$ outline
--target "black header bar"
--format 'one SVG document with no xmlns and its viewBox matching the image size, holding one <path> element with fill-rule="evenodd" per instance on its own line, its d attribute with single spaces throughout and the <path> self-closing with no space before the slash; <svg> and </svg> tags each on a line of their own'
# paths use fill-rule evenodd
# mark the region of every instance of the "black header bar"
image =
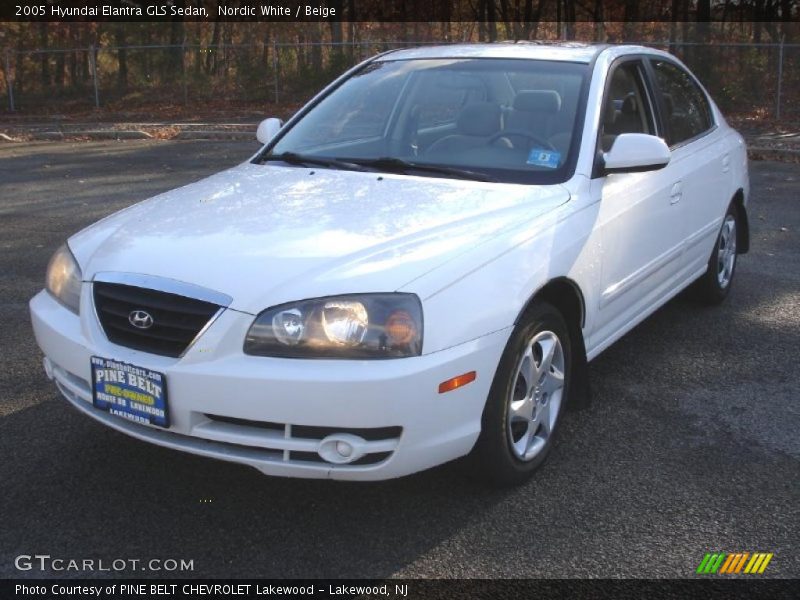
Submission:
<svg viewBox="0 0 800 600">
<path fill-rule="evenodd" d="M 701 21 L 759 21 L 776 20 L 797 22 L 800 17 L 800 6 L 792 2 L 781 3 L 769 14 L 750 0 L 731 0 L 724 3 L 693 1 L 675 4 L 672 0 L 655 0 L 648 2 L 575 2 L 539 0 L 516 2 L 461 0 L 4 0 L 0 5 L 0 21 L 92 22 L 179 21 L 211 22 L 216 21 L 306 22 L 338 20 L 352 22 L 528 22 L 537 21 L 554 22 L 633 21 L 640 22 Z M 682 8 L 673 15 L 673 9 L 679 4 Z"/>
<path fill-rule="evenodd" d="M 0 597 L 5 600 L 34 599 L 84 600 L 91 598 L 105 600 L 159 600 L 204 599 L 260 600 L 298 598 L 313 598 L 317 600 L 348 600 L 352 598 L 381 598 L 389 600 L 448 599 L 527 599 L 546 600 L 551 598 L 602 599 L 643 599 L 654 600 L 670 598 L 714 600 L 720 599 L 775 600 L 795 598 L 797 582 L 791 580 L 737 579 L 710 576 L 702 579 L 688 580 L 430 580 L 282 580 L 142 580 L 120 579 L 96 580 L 74 579 L 0 580 Z"/>
</svg>

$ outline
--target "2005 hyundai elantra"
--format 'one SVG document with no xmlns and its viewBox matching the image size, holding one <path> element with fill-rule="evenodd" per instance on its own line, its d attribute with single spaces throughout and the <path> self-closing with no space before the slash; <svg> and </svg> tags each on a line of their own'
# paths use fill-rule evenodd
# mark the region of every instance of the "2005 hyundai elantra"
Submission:
<svg viewBox="0 0 800 600">
<path fill-rule="evenodd" d="M 701 300 L 720 303 L 730 290 L 738 256 L 748 248 L 747 200 L 749 191 L 745 145 L 692 74 L 671 55 L 643 47 L 524 44 L 443 46 L 389 52 L 358 65 L 327 87 L 284 125 L 269 118 L 257 130 L 263 149 L 242 165 L 120 211 L 73 236 L 52 256 L 44 289 L 29 303 L 47 374 L 73 406 L 104 424 L 142 440 L 196 454 L 246 464 L 272 475 L 371 480 L 402 476 L 469 454 L 475 470 L 500 483 L 522 483 L 547 456 L 567 406 L 585 394 L 586 363 L 690 284 Z"/>
</svg>

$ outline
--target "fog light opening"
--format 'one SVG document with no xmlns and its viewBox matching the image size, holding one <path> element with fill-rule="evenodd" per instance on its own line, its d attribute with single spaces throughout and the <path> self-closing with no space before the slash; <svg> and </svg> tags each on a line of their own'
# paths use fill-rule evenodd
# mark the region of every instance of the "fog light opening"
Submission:
<svg viewBox="0 0 800 600">
<path fill-rule="evenodd" d="M 320 442 L 318 451 L 319 456 L 327 462 L 335 464 L 347 464 L 358 460 L 366 454 L 365 448 L 367 444 L 366 440 L 356 435 L 344 433 L 336 433 L 328 436 Z"/>
</svg>

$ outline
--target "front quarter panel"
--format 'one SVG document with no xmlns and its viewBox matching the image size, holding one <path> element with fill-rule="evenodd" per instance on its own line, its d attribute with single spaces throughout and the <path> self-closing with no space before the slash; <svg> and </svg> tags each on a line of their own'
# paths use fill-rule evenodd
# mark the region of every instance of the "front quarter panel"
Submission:
<svg viewBox="0 0 800 600">
<path fill-rule="evenodd" d="M 588 205 L 588 193 L 573 195 L 569 202 L 539 218 L 519 225 L 514 229 L 452 262 L 405 286 L 400 290 L 417 293 L 422 300 L 425 321 L 423 351 L 427 355 L 494 332 L 509 328 L 515 324 L 521 312 L 538 290 L 555 278 L 566 278 L 574 282 L 584 295 L 587 304 L 591 303 L 596 277 L 599 272 L 599 248 L 594 247 L 590 237 L 597 215 L 597 206 Z M 591 326 L 591 314 L 586 314 L 585 327 Z"/>
</svg>

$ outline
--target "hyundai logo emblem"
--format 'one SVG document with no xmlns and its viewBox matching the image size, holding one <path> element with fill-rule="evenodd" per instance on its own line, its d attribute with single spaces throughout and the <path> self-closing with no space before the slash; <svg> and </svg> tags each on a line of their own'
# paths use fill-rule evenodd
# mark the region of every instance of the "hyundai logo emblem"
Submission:
<svg viewBox="0 0 800 600">
<path fill-rule="evenodd" d="M 143 310 L 134 310 L 129 313 L 128 318 L 129 323 L 135 328 L 144 330 L 150 328 L 154 323 L 153 317 L 147 312 Z"/>
</svg>

